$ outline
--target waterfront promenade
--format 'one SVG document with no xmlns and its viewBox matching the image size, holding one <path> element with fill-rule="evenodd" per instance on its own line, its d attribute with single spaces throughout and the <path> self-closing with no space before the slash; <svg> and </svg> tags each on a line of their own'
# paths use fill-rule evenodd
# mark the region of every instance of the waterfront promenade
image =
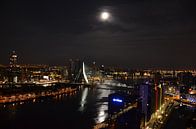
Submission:
<svg viewBox="0 0 196 129">
<path fill-rule="evenodd" d="M 22 92 L 20 92 L 20 90 L 13 89 L 13 91 L 11 93 L 7 94 L 1 94 L 0 97 L 0 104 L 12 103 L 16 102 L 20 102 L 30 100 L 34 100 L 34 99 L 46 97 L 59 95 L 62 94 L 68 94 L 76 92 L 79 86 L 80 85 L 76 86 L 70 85 L 71 86 L 67 85 L 69 84 L 63 85 L 58 86 L 58 84 L 54 84 L 54 86 L 46 87 L 41 86 L 27 87 L 28 91 Z"/>
</svg>

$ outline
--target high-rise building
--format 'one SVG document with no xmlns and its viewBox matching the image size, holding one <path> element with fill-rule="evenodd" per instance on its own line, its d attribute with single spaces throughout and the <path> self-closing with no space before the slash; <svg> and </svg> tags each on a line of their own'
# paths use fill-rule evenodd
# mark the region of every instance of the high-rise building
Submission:
<svg viewBox="0 0 196 129">
<path fill-rule="evenodd" d="M 155 84 L 143 84 L 141 85 L 140 86 L 140 96 L 142 100 L 141 99 L 142 103 L 141 102 L 142 106 L 142 112 L 144 116 L 144 118 L 143 118 L 145 121 L 146 122 L 150 120 L 152 114 L 156 112 L 156 111 L 160 109 L 161 106 L 164 102 L 164 86 L 160 84 L 159 85 Z"/>
<path fill-rule="evenodd" d="M 10 67 L 16 67 L 17 63 L 17 59 L 18 57 L 15 51 L 13 51 L 10 56 L 10 60 L 9 58 L 10 62 Z"/>
<path fill-rule="evenodd" d="M 117 121 L 116 124 L 115 128 L 118 129 L 140 129 L 141 127 L 140 128 L 141 124 L 141 114 L 139 109 L 137 108 L 132 108 L 132 109 L 125 113 L 119 117 L 118 117 L 116 121 Z"/>
<path fill-rule="evenodd" d="M 153 104 L 152 97 L 153 93 L 152 95 L 152 89 L 151 85 L 146 84 L 142 84 L 141 86 L 140 84 L 140 96 L 142 100 L 142 112 L 144 115 L 144 120 L 147 122 L 150 118 L 152 114 L 152 107 L 154 106 Z"/>
<path fill-rule="evenodd" d="M 10 63 L 9 61 L 9 66 L 7 70 L 7 75 L 9 83 L 10 82 L 16 83 L 20 81 L 21 81 L 21 71 L 20 67 L 17 66 L 17 61 L 18 57 L 15 51 L 11 51 L 13 52 L 11 53 L 9 59 Z"/>
<path fill-rule="evenodd" d="M 126 94 L 127 93 L 114 93 L 109 95 L 108 110 L 109 115 L 113 115 L 118 112 L 119 112 L 126 107 L 129 103 L 136 102 L 137 102 L 137 106 L 130 109 L 125 113 L 124 113 L 117 118 L 115 124 L 115 128 L 118 129 L 140 129 L 141 122 L 141 118 L 140 105 L 138 101 L 138 96 Z"/>
</svg>

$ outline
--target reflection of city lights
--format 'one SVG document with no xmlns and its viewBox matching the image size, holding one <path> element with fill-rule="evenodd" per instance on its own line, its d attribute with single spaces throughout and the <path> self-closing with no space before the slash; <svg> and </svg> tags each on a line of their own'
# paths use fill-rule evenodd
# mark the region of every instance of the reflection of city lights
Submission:
<svg viewBox="0 0 196 129">
<path fill-rule="evenodd" d="M 150 129 L 149 125 L 148 127 L 147 125 L 146 129 Z"/>
<path fill-rule="evenodd" d="M 105 113 L 104 111 L 100 111 L 99 116 L 103 116 Z"/>
<path fill-rule="evenodd" d="M 102 116 L 98 118 L 98 122 L 101 123 L 105 120 L 105 116 Z"/>
<path fill-rule="evenodd" d="M 80 104 L 81 105 L 80 110 L 83 111 L 84 109 L 84 105 L 86 104 L 86 100 L 88 93 L 88 88 L 85 88 L 82 94 L 82 98 Z"/>
<path fill-rule="evenodd" d="M 99 114 L 98 115 L 96 119 L 95 118 L 97 124 L 98 123 L 102 123 L 104 120 L 105 122 L 105 120 L 107 116 L 106 112 L 105 114 L 105 109 L 106 111 L 108 107 L 105 105 L 101 105 L 98 109 Z M 103 104 L 103 103 L 102 102 L 102 104 Z"/>
</svg>

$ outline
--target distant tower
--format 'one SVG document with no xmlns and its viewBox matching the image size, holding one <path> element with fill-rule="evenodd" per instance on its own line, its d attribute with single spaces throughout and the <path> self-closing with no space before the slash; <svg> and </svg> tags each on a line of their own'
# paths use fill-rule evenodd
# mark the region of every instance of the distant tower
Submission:
<svg viewBox="0 0 196 129">
<path fill-rule="evenodd" d="M 17 57 L 18 57 L 15 51 L 13 51 L 10 56 L 10 67 L 16 67 L 17 63 Z"/>
</svg>

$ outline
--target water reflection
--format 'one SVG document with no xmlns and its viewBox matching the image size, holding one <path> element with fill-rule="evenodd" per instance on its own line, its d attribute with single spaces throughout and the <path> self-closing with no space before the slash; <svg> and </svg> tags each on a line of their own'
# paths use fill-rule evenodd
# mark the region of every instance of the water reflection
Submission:
<svg viewBox="0 0 196 129">
<path fill-rule="evenodd" d="M 1 123 L 0 128 L 4 128 L 10 129 L 8 128 L 21 129 L 25 129 L 31 126 L 31 128 L 41 129 L 44 128 L 38 125 L 45 123 L 43 127 L 48 129 L 61 128 L 65 128 L 69 125 L 71 129 L 89 129 L 94 126 L 95 123 L 100 123 L 106 120 L 108 116 L 108 95 L 115 92 L 119 90 L 118 86 L 119 82 L 109 80 L 104 83 L 100 83 L 99 85 L 88 88 L 83 86 L 80 90 L 73 92 L 70 94 L 63 94 L 57 95 L 53 97 L 48 97 L 43 99 L 39 99 L 28 101 L 21 102 L 17 103 L 11 105 L 11 107 L 7 105 L 1 107 L 5 110 L 0 111 L 0 119 Z M 33 120 L 35 124 L 30 124 Z M 26 123 L 25 125 L 22 123 Z M 123 84 L 120 85 L 123 86 Z M 18 109 L 13 109 L 16 108 Z"/>
<path fill-rule="evenodd" d="M 108 109 L 108 98 L 109 94 L 113 93 L 114 91 L 107 88 L 107 85 L 103 84 L 101 85 L 99 85 L 98 88 L 102 87 L 100 88 L 102 89 L 97 89 L 98 93 L 97 100 L 97 102 L 98 100 L 97 105 L 99 105 L 97 109 L 98 114 L 96 118 L 95 117 L 95 121 L 96 123 L 100 123 L 104 121 L 105 121 L 106 117 L 107 119 L 108 113 L 107 115 Z"/>
<path fill-rule="evenodd" d="M 107 117 L 107 105 L 101 105 L 98 109 L 99 114 L 98 115 L 96 119 L 96 123 L 100 123 L 104 121 L 105 121 L 105 120 Z"/>
<path fill-rule="evenodd" d="M 85 88 L 82 93 L 82 99 L 81 99 L 79 111 L 83 111 L 85 109 L 85 105 L 87 101 L 86 100 L 88 93 L 88 88 Z"/>
<path fill-rule="evenodd" d="M 105 111 L 100 111 L 98 117 L 98 121 L 96 122 L 100 123 L 104 121 L 105 121 L 106 116 Z"/>
</svg>

